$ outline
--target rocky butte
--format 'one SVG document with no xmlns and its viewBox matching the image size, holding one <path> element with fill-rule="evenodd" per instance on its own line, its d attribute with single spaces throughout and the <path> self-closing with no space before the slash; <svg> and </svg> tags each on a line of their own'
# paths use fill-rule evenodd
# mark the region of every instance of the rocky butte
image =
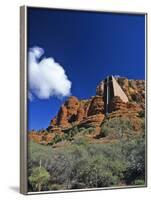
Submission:
<svg viewBox="0 0 151 200">
<path fill-rule="evenodd" d="M 109 76 L 107 78 L 100 82 L 96 88 L 96 95 L 87 99 L 83 99 L 81 100 L 74 96 L 70 96 L 64 103 L 60 108 L 57 115 L 51 120 L 50 124 L 47 129 L 42 131 L 37 135 L 37 133 L 33 131 L 29 133 L 29 138 L 39 143 L 43 142 L 47 144 L 48 142 L 52 141 L 55 136 L 58 135 L 62 137 L 75 127 L 75 126 L 79 128 L 86 127 L 93 127 L 92 133 L 90 137 L 94 139 L 100 134 L 101 126 L 104 122 L 106 120 L 113 118 L 125 118 L 131 120 L 131 122 L 135 131 L 139 131 L 141 128 L 140 117 L 140 113 L 145 111 L 145 80 L 130 80 L 126 78 Z"/>
</svg>

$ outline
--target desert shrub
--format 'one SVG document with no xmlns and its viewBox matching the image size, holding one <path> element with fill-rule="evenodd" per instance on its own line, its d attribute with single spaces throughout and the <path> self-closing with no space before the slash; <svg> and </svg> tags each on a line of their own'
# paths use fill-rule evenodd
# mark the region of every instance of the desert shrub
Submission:
<svg viewBox="0 0 151 200">
<path fill-rule="evenodd" d="M 47 144 L 47 145 L 52 146 L 54 143 L 53 139 L 51 142 L 50 140 Z"/>
<path fill-rule="evenodd" d="M 73 139 L 74 134 L 73 134 L 72 130 L 69 131 L 64 134 L 64 139 L 70 141 L 74 140 Z"/>
<path fill-rule="evenodd" d="M 73 136 L 74 135 L 76 135 L 79 131 L 78 126 L 75 125 L 72 129 Z"/>
<path fill-rule="evenodd" d="M 112 119 L 105 120 L 103 124 L 102 123 L 101 128 L 100 135 L 101 137 L 112 136 L 116 137 L 121 138 L 125 135 L 123 134 L 130 135 L 131 135 L 133 131 L 133 128 L 131 123 L 129 119 L 125 118 L 110 118 Z"/>
<path fill-rule="evenodd" d="M 120 141 L 115 143 L 101 144 L 90 144 L 83 138 L 77 135 L 70 145 L 62 148 L 56 148 L 54 149 L 50 146 L 46 146 L 34 143 L 30 143 L 29 148 L 28 177 L 34 177 L 34 171 L 36 167 L 42 166 L 49 174 L 49 178 L 48 182 L 41 185 L 41 190 L 47 189 L 51 190 L 68 189 L 72 189 L 98 187 L 118 186 L 122 183 L 129 185 L 134 185 L 138 184 L 141 185 L 145 179 L 145 149 L 144 138 L 140 137 L 134 138 L 131 140 L 118 140 Z M 29 185 L 31 185 L 31 190 L 38 190 L 29 178 Z"/>
<path fill-rule="evenodd" d="M 45 167 L 47 164 L 49 156 L 47 156 L 52 154 L 52 148 L 50 146 L 42 145 L 36 143 L 31 140 L 31 141 L 28 142 L 28 167 L 29 165 L 31 169 L 34 166 L 39 166 L 40 161 L 41 163 L 41 165 Z M 30 169 L 29 171 L 31 171 Z"/>
<path fill-rule="evenodd" d="M 82 124 L 82 127 L 86 129 L 89 128 L 94 128 L 92 124 Z"/>
<path fill-rule="evenodd" d="M 89 125 L 87 128 L 82 126 L 83 127 L 77 127 L 79 126 L 75 125 L 73 127 L 65 131 L 64 134 L 63 139 L 70 141 L 72 141 L 76 135 L 79 135 L 92 134 L 94 130 L 94 127 L 93 127 Z"/>
<path fill-rule="evenodd" d="M 66 152 L 58 152 L 51 158 L 49 163 L 48 166 L 48 170 L 52 178 L 50 184 L 57 184 L 62 185 L 62 188 L 69 189 L 71 184 L 70 185 L 71 180 L 70 178 L 72 171 L 73 166 L 74 164 L 74 160 L 68 152 L 68 151 Z"/>
<path fill-rule="evenodd" d="M 49 174 L 45 168 L 41 167 L 34 167 L 32 170 L 32 172 L 28 179 L 33 189 L 33 191 L 39 191 L 43 190 L 43 188 L 48 182 L 50 176 L 49 175 Z"/>
<path fill-rule="evenodd" d="M 88 153 L 88 156 L 82 157 L 76 161 L 76 163 L 73 169 L 73 173 L 72 173 L 74 180 L 74 186 L 76 182 L 76 187 L 78 187 L 79 185 L 80 189 L 82 185 L 89 188 L 92 187 L 105 187 L 118 184 L 120 178 L 118 176 L 120 170 L 124 170 L 123 169 L 111 171 L 113 170 L 111 169 L 115 167 L 115 165 L 111 167 L 111 163 L 107 161 L 109 160 L 103 155 L 99 155 L 91 157 Z M 72 187 L 73 189 L 73 184 Z"/>
<path fill-rule="evenodd" d="M 145 117 L 145 110 L 140 110 L 142 111 L 139 111 L 138 115 L 139 113 L 139 117 Z"/>
<path fill-rule="evenodd" d="M 138 179 L 134 181 L 134 185 L 144 185 L 145 183 L 145 181 L 141 179 Z"/>
<path fill-rule="evenodd" d="M 101 129 L 100 135 L 102 136 L 100 137 L 106 137 L 111 133 L 111 129 L 105 125 L 103 125 Z"/>
<path fill-rule="evenodd" d="M 143 138 L 138 138 L 136 139 L 131 141 L 125 144 L 123 148 L 124 148 L 124 151 L 123 151 L 126 158 L 127 164 L 127 166 L 125 174 L 125 180 L 127 184 L 133 184 L 134 181 L 138 179 L 145 180 L 145 143 Z"/>
<path fill-rule="evenodd" d="M 80 127 L 79 130 L 79 132 L 82 132 L 86 130 L 84 127 Z"/>
<path fill-rule="evenodd" d="M 78 132 L 83 135 L 90 134 L 90 133 L 89 129 L 92 129 L 90 128 L 83 128 L 82 131 Z"/>
<path fill-rule="evenodd" d="M 88 128 L 88 134 L 92 134 L 94 132 L 94 128 L 93 127 L 89 127 L 91 128 Z"/>
<path fill-rule="evenodd" d="M 86 145 L 87 144 L 86 140 L 82 137 L 79 137 L 75 138 L 73 142 L 72 143 L 72 144 L 79 145 Z"/>
<path fill-rule="evenodd" d="M 82 128 L 82 131 L 81 128 L 79 134 L 84 135 L 88 134 L 88 129 L 86 128 Z"/>
<path fill-rule="evenodd" d="M 80 182 L 77 181 L 77 180 L 73 180 L 71 181 L 71 185 L 70 189 L 82 189 L 86 187 L 86 185 L 84 183 Z"/>
<path fill-rule="evenodd" d="M 115 153 L 111 146 L 109 145 L 105 151 L 104 149 L 104 144 L 103 146 L 94 144 L 93 145 L 89 144 L 84 145 L 86 146 L 81 146 L 78 148 L 76 147 L 72 153 L 72 158 L 74 158 L 74 165 L 72 166 L 72 170 L 70 178 L 71 180 L 71 188 L 75 188 L 73 187 L 79 188 L 84 187 L 82 188 L 91 187 L 105 187 L 118 184 L 122 178 L 121 174 L 125 171 L 125 163 L 122 156 L 119 156 L 119 148 L 115 149 Z"/>
<path fill-rule="evenodd" d="M 64 138 L 66 140 L 72 141 L 75 135 L 77 135 L 79 133 L 79 129 L 77 125 L 74 125 L 72 128 L 65 131 Z"/>
<path fill-rule="evenodd" d="M 117 184 L 117 179 L 116 177 L 112 172 L 108 166 L 108 162 L 104 156 L 100 157 L 97 156 L 90 160 L 88 171 L 84 171 L 84 175 L 87 175 L 82 177 L 86 177 L 86 179 L 85 181 L 88 187 L 105 187 Z"/>
<path fill-rule="evenodd" d="M 61 136 L 57 134 L 56 134 L 54 138 L 53 137 L 53 142 L 56 143 L 60 142 L 60 140 L 61 142 L 63 138 L 61 137 L 63 136 Z"/>
<path fill-rule="evenodd" d="M 86 127 L 88 128 L 84 127 L 79 128 L 79 133 L 83 135 L 88 134 L 92 134 L 94 132 L 95 128 L 91 126 Z"/>
<path fill-rule="evenodd" d="M 49 184 L 48 186 L 49 190 L 60 190 L 62 187 L 62 185 L 56 184 Z"/>
</svg>

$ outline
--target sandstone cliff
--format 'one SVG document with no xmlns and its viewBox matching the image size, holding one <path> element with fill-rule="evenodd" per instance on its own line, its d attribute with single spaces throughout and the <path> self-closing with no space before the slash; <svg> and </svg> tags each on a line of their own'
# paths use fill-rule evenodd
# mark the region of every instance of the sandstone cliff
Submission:
<svg viewBox="0 0 151 200">
<path fill-rule="evenodd" d="M 145 107 L 145 80 L 129 80 L 126 78 L 116 78 L 116 80 L 123 90 L 128 98 L 129 102 L 123 102 L 118 95 L 114 97 L 111 102 L 111 107 L 112 112 L 107 115 L 105 114 L 104 107 L 104 93 L 103 80 L 96 88 L 96 95 L 88 99 L 82 100 L 74 96 L 70 96 L 60 108 L 57 115 L 51 120 L 50 124 L 46 130 L 47 134 L 45 135 L 42 133 L 37 136 L 37 139 L 35 133 L 30 133 L 30 138 L 32 138 L 39 143 L 45 140 L 46 143 L 50 142 L 56 135 L 62 136 L 67 133 L 70 133 L 73 127 L 77 126 L 81 128 L 82 127 L 93 127 L 93 136 L 98 134 L 101 129 L 100 127 L 104 120 L 112 118 L 117 118 L 124 117 L 131 120 L 134 128 L 137 132 L 141 129 L 140 124 L 140 118 L 139 113 L 144 111 Z"/>
<path fill-rule="evenodd" d="M 130 80 L 126 78 L 117 77 L 119 78 L 115 78 L 127 96 L 130 102 L 143 103 L 145 103 L 145 81 L 143 80 Z M 97 85 L 96 91 L 96 95 L 103 96 L 103 82 L 102 80 L 98 86 Z"/>
</svg>

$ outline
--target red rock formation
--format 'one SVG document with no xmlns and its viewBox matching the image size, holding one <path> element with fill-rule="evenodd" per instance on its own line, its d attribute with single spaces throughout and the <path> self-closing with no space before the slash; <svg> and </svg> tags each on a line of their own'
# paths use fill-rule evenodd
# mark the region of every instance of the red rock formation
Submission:
<svg viewBox="0 0 151 200">
<path fill-rule="evenodd" d="M 69 97 L 61 107 L 56 117 L 54 117 L 51 121 L 50 126 L 59 126 L 63 128 L 69 127 L 71 123 L 76 121 L 76 117 L 79 110 L 79 101 L 76 97 L 72 96 L 70 97 Z"/>
<path fill-rule="evenodd" d="M 133 102 L 128 102 L 126 103 L 122 102 L 122 100 L 118 97 L 114 97 L 112 101 L 112 111 L 106 118 L 110 119 L 111 118 L 119 118 L 124 117 L 125 119 L 129 119 L 131 122 L 135 131 L 140 131 L 141 129 L 141 123 L 142 125 L 141 121 L 142 121 L 139 116 L 139 113 L 142 109 L 141 105 Z"/>
<path fill-rule="evenodd" d="M 57 117 L 54 117 L 51 121 L 51 125 L 54 126 L 57 124 Z"/>
<path fill-rule="evenodd" d="M 132 112 L 136 112 L 136 113 L 140 111 L 141 109 L 142 111 L 141 105 L 134 103 L 130 102 L 124 103 L 120 98 L 116 96 L 116 97 L 113 98 L 111 107 L 112 111 L 116 111 L 120 110 L 124 112 L 127 112 L 125 111 L 130 112 L 130 111 Z"/>
<path fill-rule="evenodd" d="M 37 143 L 42 143 L 42 142 L 46 144 L 53 140 L 54 135 L 53 134 L 49 134 L 39 133 L 38 134 L 35 132 L 36 133 L 32 132 L 28 134 L 28 138 L 31 140 L 32 140 Z"/>
<path fill-rule="evenodd" d="M 126 78 L 119 77 L 115 77 L 116 80 L 121 87 L 125 93 L 129 100 L 129 101 L 139 103 L 144 103 L 145 101 L 145 81 L 143 80 L 130 80 Z M 104 85 L 102 80 L 97 87 L 96 90 L 96 95 L 103 96 L 104 88 L 103 89 Z"/>
<path fill-rule="evenodd" d="M 129 80 L 125 78 L 115 78 L 127 96 L 130 102 L 123 102 L 118 96 L 114 96 L 111 101 L 109 108 L 111 112 L 107 115 L 104 114 L 104 99 L 103 94 L 104 86 L 102 81 L 97 87 L 96 90 L 96 95 L 88 99 L 82 100 L 78 100 L 78 98 L 73 96 L 69 97 L 65 102 L 60 108 L 58 114 L 52 119 L 48 128 L 47 127 L 48 134 L 44 134 L 43 132 L 37 134 L 33 132 L 29 134 L 29 138 L 32 139 L 38 143 L 40 143 L 43 141 L 47 143 L 53 140 L 53 137 L 57 134 L 62 135 L 69 129 L 76 125 L 80 127 L 88 125 L 93 126 L 94 132 L 98 133 L 100 128 L 100 125 L 105 119 L 117 117 L 118 118 L 122 117 L 127 118 L 131 120 L 134 127 L 134 130 L 139 131 L 141 128 L 141 120 L 142 120 L 139 116 L 139 112 L 145 110 L 145 81 L 139 80 Z"/>
<path fill-rule="evenodd" d="M 80 106 L 77 111 L 76 120 L 78 122 L 82 121 L 85 115 L 85 111 L 83 107 L 81 106 Z"/>
<path fill-rule="evenodd" d="M 92 115 L 87 117 L 87 118 L 80 122 L 80 125 L 89 124 L 96 126 L 100 125 L 104 119 L 104 114 L 100 113 L 101 114 Z"/>
<path fill-rule="evenodd" d="M 88 115 L 88 112 L 91 102 L 93 98 L 92 96 L 91 98 L 86 100 L 82 100 L 80 101 L 80 105 L 84 110 L 84 117 L 85 119 Z"/>
<path fill-rule="evenodd" d="M 72 96 L 70 97 L 69 97 L 67 101 L 66 101 L 64 105 L 66 106 L 67 110 L 67 119 L 69 123 L 71 123 L 75 121 L 76 119 L 77 112 L 79 107 L 79 99 L 78 101 L 77 97 Z"/>
<path fill-rule="evenodd" d="M 68 118 L 67 120 L 68 115 L 67 117 L 68 114 L 66 106 L 62 105 L 58 113 L 57 118 L 57 122 L 56 120 L 57 123 L 55 124 L 63 127 L 64 127 L 68 126 Z"/>
<path fill-rule="evenodd" d="M 89 116 L 98 114 L 103 113 L 104 113 L 104 106 L 103 97 L 99 96 L 94 96 L 92 100 L 89 108 L 87 116 L 88 115 Z"/>
<path fill-rule="evenodd" d="M 49 129 L 52 129 L 54 127 L 68 128 L 72 126 L 72 123 L 77 124 L 85 122 L 90 122 L 90 120 L 93 124 L 93 120 L 99 122 L 99 119 L 101 123 L 103 116 L 104 118 L 104 104 L 103 97 L 104 83 L 102 82 L 97 86 L 96 91 L 97 95 L 90 98 L 91 99 L 83 100 L 78 100 L 78 98 L 73 96 L 69 97 L 61 107 L 57 115 L 57 116 L 52 119 L 50 124 Z M 125 78 L 116 78 L 117 81 L 128 97 L 130 101 L 126 103 L 121 100 L 120 97 L 114 96 L 111 103 L 109 106 L 111 108 L 109 108 L 111 112 L 115 112 L 119 111 L 124 113 L 128 112 L 137 113 L 142 109 L 144 109 L 145 96 L 144 85 L 144 81 L 140 80 L 129 80 Z M 98 114 L 101 114 L 101 120 Z"/>
<path fill-rule="evenodd" d="M 51 128 L 51 127 L 60 126 L 58 127 L 66 128 L 71 127 L 72 123 L 76 123 L 77 124 L 84 120 L 84 119 L 90 121 L 98 121 L 96 122 L 102 121 L 102 115 L 101 116 L 101 120 L 99 114 L 103 114 L 104 110 L 104 108 L 103 97 L 97 96 L 92 97 L 90 100 L 83 100 L 79 101 L 76 97 L 72 96 L 65 101 L 64 105 L 62 105 L 59 111 L 57 116 L 51 120 L 51 123 L 49 127 L 49 131 Z M 90 116 L 91 116 L 94 115 L 94 117 L 87 118 Z"/>
<path fill-rule="evenodd" d="M 110 110 L 113 111 L 122 110 L 126 110 L 127 108 L 127 103 L 123 102 L 120 98 L 121 97 L 115 96 L 112 101 L 111 107 Z"/>
<path fill-rule="evenodd" d="M 120 85 L 124 91 L 127 96 L 129 100 L 129 101 L 139 103 L 144 103 L 145 101 L 145 81 L 143 80 L 129 80 L 125 78 L 117 78 L 117 81 Z"/>
</svg>

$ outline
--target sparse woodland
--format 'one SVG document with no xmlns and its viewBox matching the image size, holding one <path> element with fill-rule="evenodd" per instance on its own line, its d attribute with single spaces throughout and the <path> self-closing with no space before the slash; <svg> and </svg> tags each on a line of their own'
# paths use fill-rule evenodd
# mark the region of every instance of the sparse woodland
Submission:
<svg viewBox="0 0 151 200">
<path fill-rule="evenodd" d="M 130 80 L 123 78 L 117 78 L 118 83 L 122 88 L 129 100 L 128 102 L 123 102 L 118 95 L 113 98 L 111 104 L 112 112 L 106 115 L 104 111 L 104 101 L 102 87 L 102 81 L 96 90 L 96 96 L 86 100 L 79 100 L 75 97 L 72 96 L 67 99 L 58 112 L 57 116 L 52 119 L 48 128 L 37 131 L 31 131 L 28 135 L 29 140 L 28 147 L 28 183 L 29 191 L 63 190 L 74 189 L 78 189 L 127 186 L 136 185 L 142 186 L 146 184 L 145 175 L 145 155 L 146 157 L 145 146 L 146 137 L 145 128 L 145 90 L 144 86 L 145 82 L 142 80 Z"/>
<path fill-rule="evenodd" d="M 116 119 L 108 121 L 102 125 L 102 131 L 100 134 L 100 138 L 95 140 L 95 142 L 91 143 L 86 139 L 85 134 L 87 133 L 91 134 L 93 127 L 85 128 L 81 129 L 81 132 L 78 132 L 78 128 L 74 128 L 69 134 L 63 138 L 54 138 L 53 143 L 45 145 L 36 143 L 31 140 L 29 143 L 28 178 L 28 183 L 29 191 L 63 190 L 70 189 L 95 188 L 115 186 L 138 185 L 145 185 L 145 157 L 144 118 L 142 118 L 142 131 L 139 135 L 133 134 L 134 130 L 132 129 L 130 121 L 126 120 L 120 121 Z M 106 142 L 105 138 L 111 139 L 111 142 Z M 96 142 L 100 140 L 105 140 L 101 144 Z M 60 147 L 54 146 L 62 143 L 64 144 Z"/>
</svg>

